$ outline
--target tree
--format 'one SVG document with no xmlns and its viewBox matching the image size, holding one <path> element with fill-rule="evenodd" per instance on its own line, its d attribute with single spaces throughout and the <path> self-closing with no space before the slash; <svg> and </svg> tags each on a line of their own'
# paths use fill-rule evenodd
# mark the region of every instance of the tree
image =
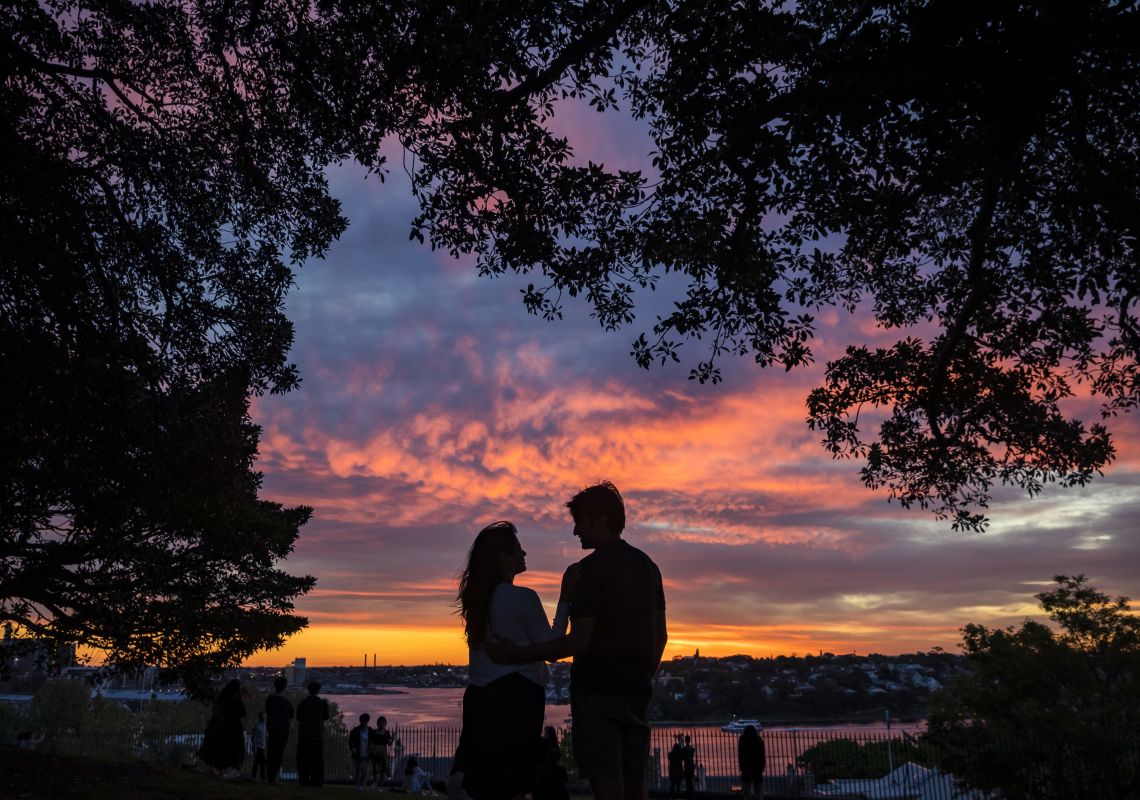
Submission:
<svg viewBox="0 0 1140 800">
<path fill-rule="evenodd" d="M 963 648 L 973 671 L 934 696 L 927 737 L 939 751 L 943 766 L 967 784 L 982 789 L 997 789 L 1007 798 L 1081 798 L 1109 800 L 1135 797 L 1140 790 L 1140 618 L 1132 613 L 1126 597 L 1111 598 L 1088 585 L 1085 576 L 1058 576 L 1055 589 L 1035 595 L 1059 630 L 1029 619 L 1016 628 L 990 629 L 974 624 L 963 627 Z"/>
<path fill-rule="evenodd" d="M 811 746 L 796 758 L 797 766 L 812 772 L 817 783 L 838 779 L 878 779 L 888 774 L 892 768 L 908 763 L 913 763 L 925 766 L 930 766 L 930 754 L 911 741 L 902 739 L 859 742 L 849 738 L 834 738 Z"/>
<path fill-rule="evenodd" d="M 1046 481 L 1083 485 L 1114 458 L 1113 444 L 1104 420 L 1086 425 L 1064 407 L 1073 395 L 1096 395 L 1105 418 L 1134 409 L 1138 403 L 1140 158 L 1140 8 L 1125 2 L 964 3 L 951 0 L 724 3 L 705 0 L 582 3 L 582 20 L 553 15 L 551 41 L 517 43 L 531 65 L 472 77 L 471 92 L 436 106 L 408 141 L 422 210 L 412 233 L 456 254 L 476 253 L 482 272 L 538 274 L 523 297 L 532 312 L 558 318 L 563 295 L 584 295 L 607 330 L 632 323 L 639 294 L 670 274 L 688 281 L 673 310 L 635 340 L 632 353 L 642 366 L 679 359 L 684 340 L 702 339 L 709 350 L 690 375 L 701 382 L 721 380 L 718 358 L 749 354 L 761 366 L 799 367 L 813 360 L 814 313 L 831 306 L 859 312 L 901 337 L 887 348 L 853 345 L 826 366 L 825 383 L 808 398 L 808 421 L 833 456 L 863 459 L 862 480 L 905 505 L 929 507 L 959 528 L 984 528 L 984 508 L 997 481 L 1037 493 Z M 648 172 L 609 172 L 597 163 L 576 163 L 569 142 L 550 133 L 549 121 L 567 98 L 609 111 L 622 106 L 649 128 L 654 152 Z"/>
<path fill-rule="evenodd" d="M 344 226 L 320 169 L 330 158 L 321 135 L 294 112 L 302 91 L 287 55 L 305 30 L 303 9 L 284 4 L 161 4 L 48 2 L 7 4 L 2 10 L 0 136 L 6 156 L 0 172 L 0 359 L 6 386 L 0 404 L 0 617 L 15 622 L 25 636 L 78 643 L 101 651 L 110 666 L 161 665 L 196 689 L 210 673 L 265 647 L 277 646 L 306 622 L 292 613 L 293 599 L 313 586 L 313 578 L 291 576 L 276 567 L 290 552 L 309 509 L 282 507 L 256 497 L 260 478 L 253 470 L 258 431 L 250 422 L 248 393 L 290 390 L 298 379 L 286 356 L 293 335 L 281 307 L 293 264 L 322 251 Z"/>
</svg>

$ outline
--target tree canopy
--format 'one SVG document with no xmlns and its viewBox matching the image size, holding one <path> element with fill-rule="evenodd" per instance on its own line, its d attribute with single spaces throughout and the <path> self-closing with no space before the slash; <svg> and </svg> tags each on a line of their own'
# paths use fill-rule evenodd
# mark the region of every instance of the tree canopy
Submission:
<svg viewBox="0 0 1140 800">
<path fill-rule="evenodd" d="M 524 294 L 531 311 L 556 318 L 562 295 L 585 295 L 602 326 L 616 328 L 633 322 L 640 292 L 671 273 L 688 281 L 683 297 L 634 342 L 633 355 L 643 366 L 680 358 L 685 340 L 703 340 L 692 378 L 719 381 L 718 360 L 733 354 L 789 369 L 809 363 L 818 310 L 835 307 L 872 315 L 879 328 L 899 331 L 896 344 L 874 348 L 856 343 L 827 365 L 824 384 L 808 399 L 808 422 L 835 456 L 863 459 L 862 480 L 907 505 L 927 506 L 959 527 L 978 528 L 995 482 L 1036 492 L 1048 481 L 1082 485 L 1113 459 L 1115 449 L 1104 421 L 1083 422 L 1065 405 L 1069 397 L 1095 395 L 1106 418 L 1137 405 L 1140 180 L 1140 12 L 1133 3 L 816 2 L 642 2 L 582 3 L 583 21 L 568 15 L 548 42 L 545 29 L 519 32 L 527 63 L 488 71 L 473 96 L 437 104 L 407 144 L 416 157 L 414 177 L 423 208 L 413 233 L 455 253 L 476 253 L 483 271 L 533 273 L 542 278 Z M 652 139 L 652 164 L 643 172 L 610 172 L 550 132 L 550 123 L 567 97 L 644 121 Z"/>
<path fill-rule="evenodd" d="M 999 791 L 1006 798 L 1125 800 L 1140 792 L 1140 618 L 1131 612 L 1127 597 L 1111 598 L 1088 585 L 1085 576 L 1056 576 L 1054 589 L 1035 595 L 1057 629 L 1029 619 L 1016 628 L 990 629 L 974 623 L 963 628 L 963 648 L 973 672 L 933 697 L 927 737 L 944 755 L 943 766 L 972 787 Z"/>
<path fill-rule="evenodd" d="M 1073 418 L 1065 404 L 1074 394 L 1093 393 L 1108 417 L 1136 407 L 1138 158 L 1137 9 L 1130 3 L 798 2 L 721 3 L 702 0 L 520 0 L 516 2 L 207 0 L 151 3 L 48 1 L 10 3 L 0 11 L 0 141 L 7 156 L 0 170 L 0 363 L 8 387 L 0 399 L 0 614 L 41 636 L 79 638 L 126 662 L 145 657 L 216 664 L 279 641 L 302 624 L 291 603 L 313 583 L 278 570 L 308 513 L 261 502 L 247 396 L 296 387 L 283 299 L 299 263 L 322 255 L 346 225 L 323 170 L 351 158 L 383 177 L 382 142 L 402 142 L 421 208 L 411 234 L 457 254 L 476 253 L 482 271 L 540 275 L 523 297 L 532 312 L 557 317 L 562 294 L 583 295 L 607 329 L 633 324 L 639 295 L 672 274 L 688 285 L 672 311 L 633 342 L 639 364 L 681 358 L 686 339 L 705 342 L 692 377 L 718 382 L 718 360 L 734 354 L 790 369 L 811 362 L 816 313 L 827 306 L 862 311 L 901 336 L 890 348 L 851 347 L 808 400 L 809 421 L 835 456 L 863 458 L 866 484 L 976 528 L 995 481 L 1037 491 L 1044 481 L 1083 484 L 1114 457 L 1108 427 Z M 612 171 L 579 155 L 551 127 L 567 101 L 644 121 L 654 150 L 645 171 Z"/>
<path fill-rule="evenodd" d="M 293 332 L 281 309 L 295 263 L 322 252 L 344 226 L 321 170 L 331 157 L 319 131 L 305 122 L 288 35 L 304 27 L 303 9 L 284 4 L 163 4 L 46 2 L 7 4 L 3 11 L 0 137 L 6 157 L 0 171 L 0 360 L 6 381 L 0 404 L 0 613 L 25 635 L 80 643 L 102 651 L 109 665 L 166 665 L 194 689 L 214 669 L 236 663 L 256 650 L 277 645 L 306 622 L 292 613 L 294 599 L 314 583 L 280 570 L 310 509 L 284 507 L 258 499 L 257 428 L 250 423 L 248 394 L 292 389 L 298 377 L 286 358 Z"/>
</svg>

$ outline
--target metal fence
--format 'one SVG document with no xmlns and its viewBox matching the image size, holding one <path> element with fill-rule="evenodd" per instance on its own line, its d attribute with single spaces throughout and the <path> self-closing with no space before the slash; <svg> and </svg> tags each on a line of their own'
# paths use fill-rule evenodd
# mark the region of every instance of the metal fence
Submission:
<svg viewBox="0 0 1140 800">
<path fill-rule="evenodd" d="M 933 763 L 933 754 L 917 739 L 878 731 L 806 729 L 765 731 L 767 768 L 764 793 L 771 796 L 816 795 L 849 785 L 849 795 L 880 796 L 874 784 L 893 770 L 912 783 L 933 780 L 925 767 Z M 63 754 L 124 761 L 140 760 L 172 766 L 194 765 L 203 734 L 171 733 L 125 729 L 89 731 L 55 733 L 40 744 L 38 749 Z M 661 726 L 652 728 L 649 766 L 650 789 L 656 793 L 669 792 L 667 754 L 677 739 L 689 736 L 697 756 L 696 792 L 707 794 L 728 794 L 738 792 L 737 735 L 714 728 Z M 437 781 L 447 776 L 460 735 L 459 727 L 431 726 L 396 726 L 389 777 L 398 780 L 409 756 L 416 756 L 421 767 Z M 327 782 L 352 782 L 353 772 L 346 732 L 338 731 L 327 736 L 324 749 Z M 558 732 L 572 785 L 582 785 L 573 760 L 569 729 Z M 945 779 L 945 791 L 927 785 L 922 796 L 931 800 L 958 800 L 950 780 Z M 296 775 L 295 746 L 288 746 L 281 773 L 286 781 Z M 862 784 L 828 784 L 830 779 L 861 780 Z M 249 771 L 253 757 L 248 752 L 243 769 Z"/>
</svg>

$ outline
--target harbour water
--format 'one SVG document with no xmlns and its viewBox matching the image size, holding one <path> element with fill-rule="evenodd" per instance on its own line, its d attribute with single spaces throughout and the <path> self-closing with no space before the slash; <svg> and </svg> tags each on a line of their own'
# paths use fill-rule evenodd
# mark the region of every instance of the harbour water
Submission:
<svg viewBox="0 0 1140 800">
<path fill-rule="evenodd" d="M 460 727 L 462 717 L 463 688 L 424 688 L 390 687 L 402 693 L 377 695 L 355 694 L 350 695 L 328 694 L 324 696 L 339 707 L 347 723 L 354 724 L 360 713 L 369 713 L 373 720 L 381 714 L 387 718 L 390 727 L 405 726 Z M 558 728 L 565 727 L 570 713 L 570 705 L 547 705 L 545 725 L 552 725 Z"/>
<path fill-rule="evenodd" d="M 331 694 L 323 696 L 336 703 L 351 726 L 360 713 L 368 712 L 373 720 L 381 714 L 387 717 L 390 726 L 428 726 L 457 727 L 461 725 L 463 688 L 424 688 L 390 687 L 401 694 L 368 695 L 358 694 L 349 695 Z M 885 719 L 862 723 L 823 723 L 817 722 L 765 725 L 765 731 L 809 729 L 813 730 L 877 732 L 886 733 Z M 560 728 L 567 727 L 571 706 L 547 704 L 544 724 Z M 925 729 L 925 722 L 892 722 L 889 730 L 917 735 Z M 654 726 L 669 729 L 676 728 L 677 732 L 695 729 L 720 731 L 720 725 L 694 723 L 681 726 L 663 724 Z"/>
</svg>

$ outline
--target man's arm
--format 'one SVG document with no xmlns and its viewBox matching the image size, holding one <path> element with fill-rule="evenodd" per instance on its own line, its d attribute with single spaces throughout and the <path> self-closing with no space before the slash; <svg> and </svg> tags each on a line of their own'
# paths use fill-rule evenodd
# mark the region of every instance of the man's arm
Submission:
<svg viewBox="0 0 1140 800">
<path fill-rule="evenodd" d="M 656 626 L 656 638 L 655 642 L 657 667 L 660 665 L 661 659 L 668 640 L 667 626 L 665 609 L 659 609 L 657 613 Z"/>
</svg>

